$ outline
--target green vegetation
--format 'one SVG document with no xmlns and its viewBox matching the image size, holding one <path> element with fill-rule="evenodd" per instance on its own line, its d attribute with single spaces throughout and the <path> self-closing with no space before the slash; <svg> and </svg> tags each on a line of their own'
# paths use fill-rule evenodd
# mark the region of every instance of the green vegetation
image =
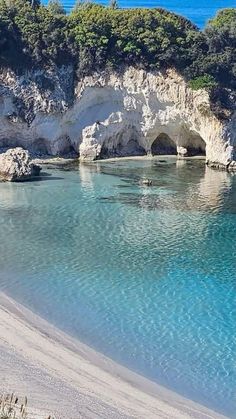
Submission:
<svg viewBox="0 0 236 419">
<path fill-rule="evenodd" d="M 217 87 L 217 84 L 213 76 L 209 75 L 210 74 L 206 74 L 202 76 L 199 76 L 189 81 L 189 86 L 194 90 L 205 89 L 210 91 L 214 88 Z"/>
<path fill-rule="evenodd" d="M 60 1 L 61 0 L 49 0 L 47 8 L 52 15 L 64 15 L 66 14 L 65 10 L 62 5 Z"/>
<path fill-rule="evenodd" d="M 67 16 L 59 0 L 50 0 L 47 7 L 40 4 L 39 0 L 0 0 L 0 66 L 13 68 L 19 72 L 25 69 L 39 66 L 50 67 L 71 63 L 77 71 L 78 75 L 90 73 L 104 69 L 119 69 L 125 65 L 133 65 L 137 67 L 156 70 L 174 67 L 188 80 L 194 89 L 205 87 L 211 90 L 217 87 L 236 89 L 236 9 L 225 9 L 219 12 L 217 16 L 209 22 L 204 31 L 199 31 L 197 27 L 188 20 L 175 14 L 162 9 L 131 9 L 127 10 L 119 9 L 117 1 L 111 0 L 108 8 L 85 0 L 78 0 L 74 10 Z"/>
<path fill-rule="evenodd" d="M 208 22 L 208 24 L 203 33 L 207 45 L 207 49 L 204 55 L 199 48 L 198 59 L 194 61 L 190 67 L 190 71 L 194 76 L 198 76 L 207 74 L 213 76 L 218 85 L 229 87 L 235 89 L 236 87 L 236 9 L 224 9 L 219 12 L 216 17 Z"/>
</svg>

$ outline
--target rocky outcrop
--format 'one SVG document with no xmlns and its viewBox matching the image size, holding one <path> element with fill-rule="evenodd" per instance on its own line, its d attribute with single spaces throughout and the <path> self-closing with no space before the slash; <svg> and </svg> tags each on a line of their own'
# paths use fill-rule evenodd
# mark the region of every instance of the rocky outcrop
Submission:
<svg viewBox="0 0 236 419">
<path fill-rule="evenodd" d="M 0 154 L 0 179 L 6 181 L 12 181 L 12 182 L 28 180 L 34 178 L 35 176 L 39 176 L 41 167 L 33 163 L 30 159 L 29 152 L 19 147 L 14 149 L 9 149 L 7 152 Z"/>
<path fill-rule="evenodd" d="M 72 69 L 64 67 L 52 73 L 33 72 L 18 76 L 11 72 L 5 72 L 0 79 L 0 146 L 6 147 L 19 145 L 37 153 L 57 155 L 68 153 L 73 148 L 84 161 L 114 156 L 170 154 L 178 154 L 182 157 L 197 154 L 206 154 L 206 160 L 209 165 L 235 169 L 236 145 L 236 113 L 232 113 L 230 120 L 220 120 L 211 110 L 209 95 L 205 90 L 194 91 L 189 88 L 183 78 L 172 69 L 165 73 L 140 70 L 131 67 L 119 73 L 100 73 L 84 77 L 75 83 Z"/>
<path fill-rule="evenodd" d="M 188 157 L 188 149 L 184 147 L 178 146 L 177 147 L 177 155 L 180 157 Z"/>
</svg>

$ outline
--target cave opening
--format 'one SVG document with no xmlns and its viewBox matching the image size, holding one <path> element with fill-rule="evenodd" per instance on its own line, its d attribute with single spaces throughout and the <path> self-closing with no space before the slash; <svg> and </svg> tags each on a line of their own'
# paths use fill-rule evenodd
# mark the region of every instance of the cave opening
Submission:
<svg viewBox="0 0 236 419">
<path fill-rule="evenodd" d="M 146 152 L 144 148 L 138 143 L 137 139 L 132 138 L 126 142 L 121 138 L 116 145 L 109 147 L 109 143 L 104 142 L 104 143 L 101 150 L 100 157 L 101 158 L 105 159 L 106 158 L 113 157 L 142 156 L 146 155 Z"/>
<path fill-rule="evenodd" d="M 30 144 L 29 149 L 34 153 L 36 153 L 41 156 L 45 155 L 49 155 L 50 154 L 48 148 L 48 143 L 46 139 L 42 137 L 38 138 L 37 138 Z"/>
<path fill-rule="evenodd" d="M 152 144 L 151 149 L 152 156 L 153 155 L 177 155 L 177 147 L 175 143 L 167 134 L 163 133 L 156 138 Z"/>
<path fill-rule="evenodd" d="M 192 137 L 190 141 L 189 142 L 189 146 L 187 146 L 189 156 L 206 156 L 206 144 L 204 140 L 199 136 L 195 136 L 197 137 Z"/>
<path fill-rule="evenodd" d="M 206 144 L 205 142 L 198 132 L 188 129 L 188 127 L 183 127 L 182 130 L 181 134 L 179 138 L 178 145 L 187 149 L 188 153 L 188 156 L 205 156 L 206 154 Z"/>
</svg>

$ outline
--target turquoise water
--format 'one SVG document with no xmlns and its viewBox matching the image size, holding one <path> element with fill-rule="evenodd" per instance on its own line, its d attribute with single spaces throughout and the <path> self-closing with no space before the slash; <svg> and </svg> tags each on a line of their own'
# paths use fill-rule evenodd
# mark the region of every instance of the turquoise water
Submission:
<svg viewBox="0 0 236 419">
<path fill-rule="evenodd" d="M 192 0 L 119 0 L 118 2 L 120 7 L 161 7 L 177 13 L 182 15 L 188 18 L 198 25 L 201 29 L 205 25 L 206 21 L 213 17 L 219 9 L 223 8 L 232 7 L 236 7 L 236 0 L 200 0 L 196 1 Z M 69 12 L 75 4 L 75 0 L 61 0 L 66 10 Z M 97 0 L 97 4 L 98 3 L 105 5 L 109 4 L 109 0 Z M 43 0 L 43 3 L 47 4 L 47 0 Z"/>
<path fill-rule="evenodd" d="M 236 176 L 207 169 L 202 161 L 179 161 L 164 158 L 160 160 L 99 162 L 89 165 L 81 165 L 63 170 L 48 168 L 42 181 L 18 184 L 0 183 L 0 288 L 59 327 L 121 363 L 161 384 L 233 418 L 235 410 L 236 313 L 235 267 L 236 263 Z M 140 179 L 146 176 L 153 180 L 153 187 L 140 186 Z"/>
</svg>

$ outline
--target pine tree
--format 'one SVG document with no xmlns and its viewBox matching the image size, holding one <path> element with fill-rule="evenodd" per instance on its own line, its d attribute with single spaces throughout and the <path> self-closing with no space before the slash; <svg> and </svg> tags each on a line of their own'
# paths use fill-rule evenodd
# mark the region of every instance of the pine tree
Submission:
<svg viewBox="0 0 236 419">
<path fill-rule="evenodd" d="M 40 6 L 40 0 L 31 0 L 31 6 L 34 8 L 36 8 Z"/>
<path fill-rule="evenodd" d="M 47 7 L 50 12 L 54 15 L 64 14 L 66 13 L 60 0 L 50 0 Z"/>
<path fill-rule="evenodd" d="M 116 0 L 110 0 L 110 8 L 114 9 L 118 9 L 118 1 Z"/>
<path fill-rule="evenodd" d="M 76 11 L 81 8 L 85 7 L 92 2 L 89 0 L 77 0 L 74 6 L 73 10 Z"/>
</svg>

